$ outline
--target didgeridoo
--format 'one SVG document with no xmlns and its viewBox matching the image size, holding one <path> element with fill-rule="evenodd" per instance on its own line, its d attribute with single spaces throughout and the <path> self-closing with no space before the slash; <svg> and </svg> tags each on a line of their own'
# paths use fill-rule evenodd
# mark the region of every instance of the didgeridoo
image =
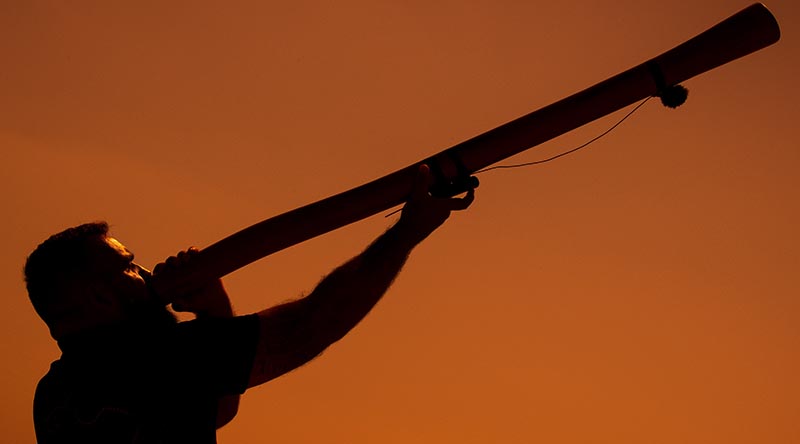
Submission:
<svg viewBox="0 0 800 444">
<path fill-rule="evenodd" d="M 421 162 L 429 164 L 436 178 L 432 190 L 433 194 L 452 195 L 465 189 L 470 174 L 572 130 L 650 96 L 660 96 L 672 86 L 777 42 L 780 37 L 779 25 L 774 17 L 763 4 L 755 3 L 684 43 L 650 60 L 566 98 L 451 147 L 428 158 L 358 187 L 262 221 L 229 236 L 201 250 L 186 268 L 177 272 L 154 276 L 150 283 L 158 295 L 169 295 L 175 290 L 194 286 L 221 277 L 270 254 L 394 207 L 405 201 Z"/>
</svg>

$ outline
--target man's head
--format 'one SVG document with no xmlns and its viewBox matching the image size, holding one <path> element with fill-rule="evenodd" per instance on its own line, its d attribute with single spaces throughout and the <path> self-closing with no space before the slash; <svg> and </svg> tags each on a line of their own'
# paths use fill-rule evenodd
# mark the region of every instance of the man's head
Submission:
<svg viewBox="0 0 800 444">
<path fill-rule="evenodd" d="M 115 239 L 108 235 L 108 225 L 104 222 L 95 222 L 74 227 L 52 236 L 36 248 L 27 259 L 24 270 L 26 283 L 30 299 L 36 311 L 49 327 L 53 337 L 60 340 L 63 336 L 97 327 L 129 321 L 145 315 L 169 313 L 148 290 L 145 278 L 149 273 L 133 262 L 133 254 Z"/>
</svg>

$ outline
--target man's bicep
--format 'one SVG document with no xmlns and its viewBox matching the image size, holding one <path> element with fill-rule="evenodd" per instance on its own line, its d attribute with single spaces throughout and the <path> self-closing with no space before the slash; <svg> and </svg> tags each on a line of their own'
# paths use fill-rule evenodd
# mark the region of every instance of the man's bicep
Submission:
<svg viewBox="0 0 800 444">
<path fill-rule="evenodd" d="M 286 373 L 304 364 L 320 354 L 331 342 L 324 340 L 324 334 L 315 328 L 315 316 L 313 307 L 307 297 L 273 307 L 258 313 L 259 319 L 259 335 L 249 383 L 249 387 L 257 386 Z"/>
</svg>

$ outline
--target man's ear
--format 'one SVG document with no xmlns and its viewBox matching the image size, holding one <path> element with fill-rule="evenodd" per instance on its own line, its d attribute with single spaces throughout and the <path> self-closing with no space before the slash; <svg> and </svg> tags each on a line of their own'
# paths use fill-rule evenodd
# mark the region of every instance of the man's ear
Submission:
<svg viewBox="0 0 800 444">
<path fill-rule="evenodd" d="M 57 340 L 67 335 L 82 331 L 94 327 L 114 318 L 119 310 L 114 301 L 107 285 L 95 282 L 89 282 L 73 279 L 63 285 L 61 292 L 63 299 L 62 312 L 58 319 L 49 324 L 51 335 Z"/>
</svg>

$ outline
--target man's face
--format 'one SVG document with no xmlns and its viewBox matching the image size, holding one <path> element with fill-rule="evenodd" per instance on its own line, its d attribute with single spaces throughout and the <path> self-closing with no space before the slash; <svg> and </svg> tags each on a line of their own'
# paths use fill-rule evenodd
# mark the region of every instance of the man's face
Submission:
<svg viewBox="0 0 800 444">
<path fill-rule="evenodd" d="M 175 324 L 178 320 L 149 289 L 145 279 L 149 272 L 136 264 L 132 253 L 116 239 L 106 236 L 97 236 L 88 240 L 91 258 L 84 273 L 69 280 L 64 285 L 64 303 L 53 310 L 63 313 L 49 324 L 53 337 L 57 339 L 76 333 L 104 326 L 134 323 L 155 327 Z"/>
<path fill-rule="evenodd" d="M 132 318 L 138 316 L 168 313 L 168 311 L 150 291 L 145 280 L 149 272 L 134 262 L 134 255 L 121 243 L 113 237 L 102 236 L 97 238 L 95 244 L 96 250 L 95 261 L 93 265 L 94 275 L 96 279 L 98 300 L 104 305 L 100 311 L 120 320 Z"/>
<path fill-rule="evenodd" d="M 142 275 L 143 271 L 134 261 L 134 254 L 115 238 L 106 236 L 98 238 L 96 261 L 94 265 L 100 279 L 108 283 L 121 300 L 134 304 L 148 301 L 150 297 L 145 280 Z"/>
</svg>

